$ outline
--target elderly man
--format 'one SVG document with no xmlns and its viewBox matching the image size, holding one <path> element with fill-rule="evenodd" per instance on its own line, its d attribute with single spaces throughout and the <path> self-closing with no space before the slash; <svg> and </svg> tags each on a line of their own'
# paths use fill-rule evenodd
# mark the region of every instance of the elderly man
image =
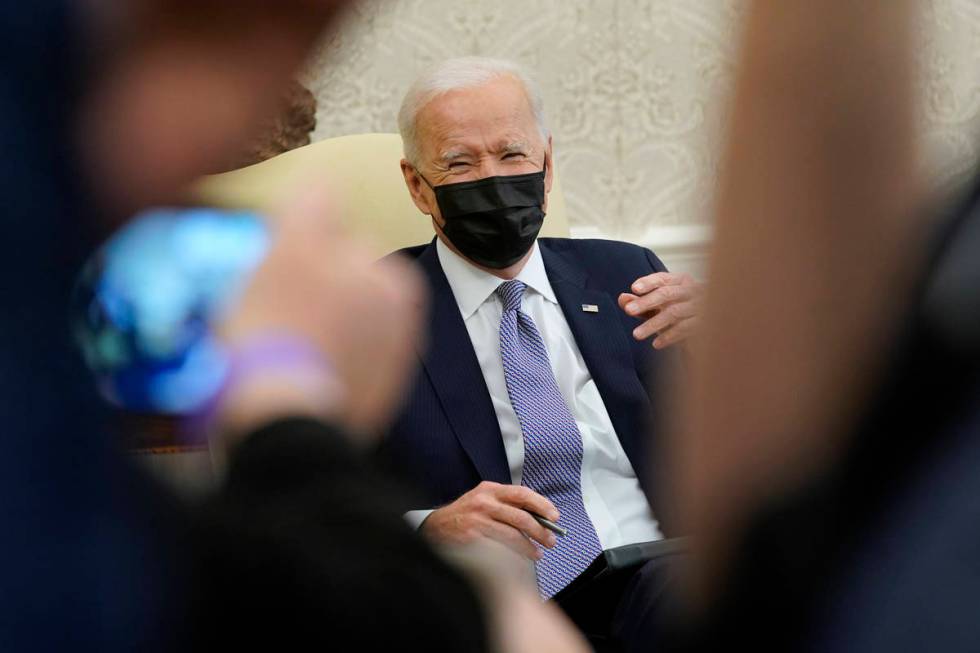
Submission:
<svg viewBox="0 0 980 653">
<path fill-rule="evenodd" d="M 670 274 L 653 252 L 631 244 L 600 240 L 536 239 L 545 218 L 554 169 L 552 147 L 536 85 L 517 67 L 505 61 L 463 57 L 443 63 L 417 81 L 407 93 L 398 118 L 406 155 L 400 164 L 411 197 L 421 212 L 430 216 L 437 237 L 429 244 L 403 250 L 425 273 L 432 295 L 430 343 L 410 398 L 383 448 L 386 459 L 425 492 L 426 503 L 408 515 L 424 534 L 439 542 L 462 543 L 485 537 L 502 542 L 534 562 L 540 595 L 555 599 L 595 642 L 626 643 L 645 628 L 659 572 L 650 565 L 611 582 L 601 582 L 604 550 L 663 538 L 641 485 L 646 472 L 644 446 L 653 375 L 673 353 L 662 350 L 687 338 L 695 324 L 698 287 L 687 275 Z M 534 517 L 553 521 L 568 532 L 559 537 Z"/>
</svg>

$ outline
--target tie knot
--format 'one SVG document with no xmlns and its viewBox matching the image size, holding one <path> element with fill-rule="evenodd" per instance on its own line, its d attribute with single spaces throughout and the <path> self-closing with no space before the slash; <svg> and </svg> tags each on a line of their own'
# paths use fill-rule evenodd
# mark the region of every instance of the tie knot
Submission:
<svg viewBox="0 0 980 653">
<path fill-rule="evenodd" d="M 526 288 L 526 284 L 517 280 L 513 280 L 502 283 L 497 287 L 496 292 L 502 303 L 505 311 L 520 309 L 522 297 Z"/>
</svg>

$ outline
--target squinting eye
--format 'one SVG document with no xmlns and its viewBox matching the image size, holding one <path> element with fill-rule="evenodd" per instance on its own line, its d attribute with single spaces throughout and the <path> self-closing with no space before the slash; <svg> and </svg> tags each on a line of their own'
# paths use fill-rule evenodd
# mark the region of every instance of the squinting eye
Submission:
<svg viewBox="0 0 980 653">
<path fill-rule="evenodd" d="M 507 159 L 515 157 L 522 157 L 526 156 L 522 153 L 518 152 L 510 152 L 512 153 L 508 153 L 502 158 Z"/>
<path fill-rule="evenodd" d="M 464 162 L 454 162 L 449 164 L 448 169 L 452 169 L 469 165 L 468 163 Z"/>
</svg>

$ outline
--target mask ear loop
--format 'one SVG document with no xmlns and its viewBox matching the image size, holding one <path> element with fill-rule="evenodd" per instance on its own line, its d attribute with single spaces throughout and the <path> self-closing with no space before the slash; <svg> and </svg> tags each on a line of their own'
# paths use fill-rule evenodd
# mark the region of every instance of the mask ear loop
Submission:
<svg viewBox="0 0 980 653">
<path fill-rule="evenodd" d="M 434 191 L 434 186 L 425 178 L 417 167 L 413 166 L 413 169 L 419 178 L 421 178 L 430 189 Z"/>
<path fill-rule="evenodd" d="M 413 166 L 413 169 L 415 172 L 432 191 L 435 192 L 435 190 L 431 183 L 425 178 L 417 167 Z M 444 223 L 446 218 L 443 218 Z M 438 198 L 437 203 L 438 205 Z"/>
<path fill-rule="evenodd" d="M 546 153 L 543 163 L 542 173 L 544 178 L 543 183 L 546 184 L 547 168 L 547 155 Z M 545 202 L 547 199 L 547 190 L 545 193 Z M 542 211 L 544 205 L 542 203 Z"/>
</svg>

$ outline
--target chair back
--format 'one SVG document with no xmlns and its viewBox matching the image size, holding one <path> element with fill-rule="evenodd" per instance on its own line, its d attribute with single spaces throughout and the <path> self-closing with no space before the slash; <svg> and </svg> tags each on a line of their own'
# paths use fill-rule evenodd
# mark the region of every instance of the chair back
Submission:
<svg viewBox="0 0 980 653">
<path fill-rule="evenodd" d="M 412 201 L 400 170 L 402 144 L 399 134 L 369 133 L 330 138 L 290 151 L 263 162 L 242 169 L 203 178 L 192 189 L 193 199 L 212 206 L 267 211 L 279 205 L 304 184 L 314 184 L 321 180 L 335 190 L 341 200 L 343 222 L 349 229 L 365 237 L 377 247 L 379 255 L 404 247 L 428 242 L 434 235 L 430 217 L 420 213 Z M 541 236 L 569 236 L 565 205 L 556 173 L 548 204 L 548 213 L 541 232 Z"/>
</svg>

